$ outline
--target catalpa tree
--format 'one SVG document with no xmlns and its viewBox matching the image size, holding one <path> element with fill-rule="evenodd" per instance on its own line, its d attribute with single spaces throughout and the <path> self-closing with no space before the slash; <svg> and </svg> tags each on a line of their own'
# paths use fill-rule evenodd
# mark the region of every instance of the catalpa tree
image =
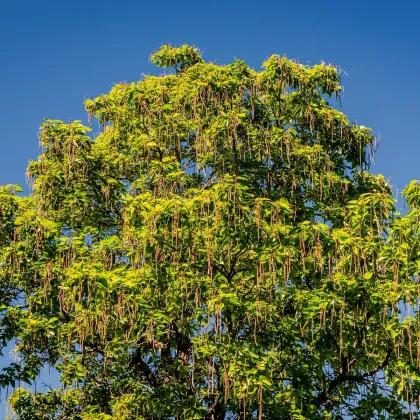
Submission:
<svg viewBox="0 0 420 420">
<path fill-rule="evenodd" d="M 0 189 L 1 308 L 1 346 L 14 342 L 17 359 L 1 372 L 0 385 L 14 389 L 9 401 L 17 419 L 265 419 L 416 418 L 420 393 L 420 338 L 418 305 L 420 186 L 414 180 L 403 192 L 410 210 L 404 217 L 395 211 L 391 188 L 383 176 L 368 171 L 375 143 L 371 129 L 352 123 L 330 103 L 341 93 L 340 70 L 325 63 L 309 67 L 273 54 L 258 73 L 240 59 L 227 66 L 204 62 L 198 50 L 186 45 L 176 48 L 164 46 L 150 57 L 160 67 L 174 69 L 161 76 L 148 76 L 137 83 L 115 85 L 109 93 L 85 102 L 86 110 L 102 127 L 98 136 L 89 136 L 90 128 L 78 122 L 44 121 L 40 134 L 42 155 L 27 168 L 32 187 L 30 196 L 20 197 L 14 185 Z M 48 364 L 61 373 L 61 387 L 42 391 L 30 385 Z"/>
</svg>

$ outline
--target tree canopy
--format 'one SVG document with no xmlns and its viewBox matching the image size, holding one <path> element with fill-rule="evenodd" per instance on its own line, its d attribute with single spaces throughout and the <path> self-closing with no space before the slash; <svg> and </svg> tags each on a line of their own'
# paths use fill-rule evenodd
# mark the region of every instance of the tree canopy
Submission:
<svg viewBox="0 0 420 420">
<path fill-rule="evenodd" d="M 268 58 L 258 72 L 239 59 L 226 66 L 205 62 L 197 49 L 186 45 L 176 48 L 166 45 L 150 57 L 153 63 L 168 70 L 161 76 L 147 76 L 137 83 L 117 83 L 109 93 L 84 102 L 91 121 L 96 120 L 102 129 L 92 135 L 92 129 L 78 121 L 45 120 L 40 129 L 41 156 L 28 167 L 31 195 L 21 196 L 13 184 L 0 188 L 0 343 L 3 348 L 15 342 L 18 358 L 0 373 L 0 386 L 15 388 L 9 401 L 18 419 L 267 419 L 416 418 L 420 395 L 419 251 L 420 184 L 413 180 L 403 192 L 410 210 L 404 216 L 396 212 L 391 186 L 382 175 L 374 175 L 369 169 L 376 144 L 372 129 L 354 124 L 335 106 L 342 90 L 339 68 L 324 64 L 306 66 L 277 54 Z M 60 372 L 62 387 L 41 391 L 31 387 L 43 366 L 51 366 Z"/>
</svg>

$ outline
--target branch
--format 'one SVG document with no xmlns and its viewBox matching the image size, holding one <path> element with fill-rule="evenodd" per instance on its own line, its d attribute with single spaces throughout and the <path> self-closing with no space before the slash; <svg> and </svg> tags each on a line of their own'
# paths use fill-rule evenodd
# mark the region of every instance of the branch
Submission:
<svg viewBox="0 0 420 420">
<path fill-rule="evenodd" d="M 325 403 L 330 395 L 341 383 L 346 382 L 361 382 L 366 378 L 374 375 L 388 365 L 391 356 L 395 348 L 390 348 L 388 351 L 384 360 L 377 368 L 371 370 L 360 375 L 354 375 L 342 374 L 338 375 L 335 379 L 331 381 L 327 389 L 322 392 L 316 399 L 316 406 L 318 407 Z"/>
<path fill-rule="evenodd" d="M 161 383 L 153 372 L 149 366 L 142 358 L 141 353 L 139 347 L 136 351 L 136 353 L 132 358 L 130 362 L 130 367 L 134 367 L 135 366 L 144 374 L 147 380 L 152 387 L 157 387 L 161 385 Z"/>
</svg>

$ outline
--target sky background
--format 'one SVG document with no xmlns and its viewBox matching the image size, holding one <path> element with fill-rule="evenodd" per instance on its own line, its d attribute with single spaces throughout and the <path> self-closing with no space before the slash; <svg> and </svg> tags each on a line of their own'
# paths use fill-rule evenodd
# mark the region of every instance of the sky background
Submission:
<svg viewBox="0 0 420 420">
<path fill-rule="evenodd" d="M 268 56 L 275 53 L 298 59 L 302 63 L 314 64 L 323 61 L 341 66 L 348 76 L 343 75 L 344 93 L 342 100 L 342 111 L 362 125 L 372 127 L 381 141 L 372 171 L 382 173 L 390 180 L 396 191 L 401 189 L 412 179 L 420 179 L 418 160 L 420 156 L 419 109 L 420 77 L 420 26 L 418 22 L 420 8 L 415 1 L 384 2 L 355 0 L 344 2 L 306 0 L 296 1 L 244 1 L 214 0 L 210 2 L 185 0 L 181 1 L 78 1 L 0 0 L 0 184 L 17 183 L 25 185 L 25 171 L 29 160 L 39 156 L 37 133 L 44 117 L 66 121 L 78 119 L 88 123 L 82 100 L 109 91 L 114 83 L 138 81 L 143 73 L 160 73 L 147 59 L 163 43 L 179 44 L 186 43 L 199 47 L 208 61 L 228 63 L 238 56 L 257 70 Z M 4 410 L 0 407 L 0 419 L 4 419 Z"/>
</svg>

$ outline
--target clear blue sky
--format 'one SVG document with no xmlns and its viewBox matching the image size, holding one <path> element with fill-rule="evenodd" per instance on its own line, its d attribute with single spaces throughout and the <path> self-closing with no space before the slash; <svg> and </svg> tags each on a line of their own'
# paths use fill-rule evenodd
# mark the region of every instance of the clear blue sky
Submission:
<svg viewBox="0 0 420 420">
<path fill-rule="evenodd" d="M 147 62 L 149 55 L 163 43 L 191 43 L 203 50 L 205 59 L 227 64 L 236 56 L 258 69 L 266 57 L 273 53 L 285 54 L 302 62 L 316 63 L 322 60 L 340 65 L 349 76 L 344 76 L 343 111 L 360 124 L 372 127 L 382 139 L 373 171 L 384 173 L 399 190 L 411 179 L 420 178 L 417 162 L 420 155 L 420 133 L 418 129 L 420 81 L 420 26 L 417 21 L 420 10 L 415 1 L 383 2 L 358 0 L 343 2 L 315 1 L 242 1 L 230 0 L 206 2 L 186 0 L 180 1 L 84 1 L 0 0 L 0 128 L 1 155 L 0 183 L 25 183 L 24 173 L 29 159 L 39 156 L 37 130 L 44 117 L 64 120 L 77 119 L 87 120 L 82 103 L 84 98 L 107 92 L 115 82 L 139 80 L 141 73 L 157 72 L 156 68 Z"/>
<path fill-rule="evenodd" d="M 90 1 L 0 0 L 0 140 L 1 144 L 0 167 L 0 184 L 13 183 L 25 184 L 25 170 L 29 159 L 39 155 L 37 135 L 38 128 L 44 117 L 63 120 L 80 119 L 87 122 L 82 102 L 87 97 L 107 92 L 115 82 L 138 80 L 142 73 L 157 72 L 156 68 L 147 62 L 149 55 L 163 43 L 179 44 L 184 43 L 194 44 L 203 51 L 205 60 L 229 63 L 235 56 L 245 60 L 256 69 L 273 52 L 313 64 L 322 60 L 340 65 L 348 75 L 344 77 L 343 111 L 360 124 L 372 127 L 381 140 L 373 171 L 384 173 L 399 190 L 412 179 L 420 178 L 418 160 L 420 156 L 419 105 L 420 83 L 420 26 L 418 22 L 420 8 L 415 1 L 384 2 L 356 0 L 341 2 L 307 0 L 295 1 L 260 1 L 215 0 L 207 2 L 186 0 L 180 1 Z"/>
</svg>

